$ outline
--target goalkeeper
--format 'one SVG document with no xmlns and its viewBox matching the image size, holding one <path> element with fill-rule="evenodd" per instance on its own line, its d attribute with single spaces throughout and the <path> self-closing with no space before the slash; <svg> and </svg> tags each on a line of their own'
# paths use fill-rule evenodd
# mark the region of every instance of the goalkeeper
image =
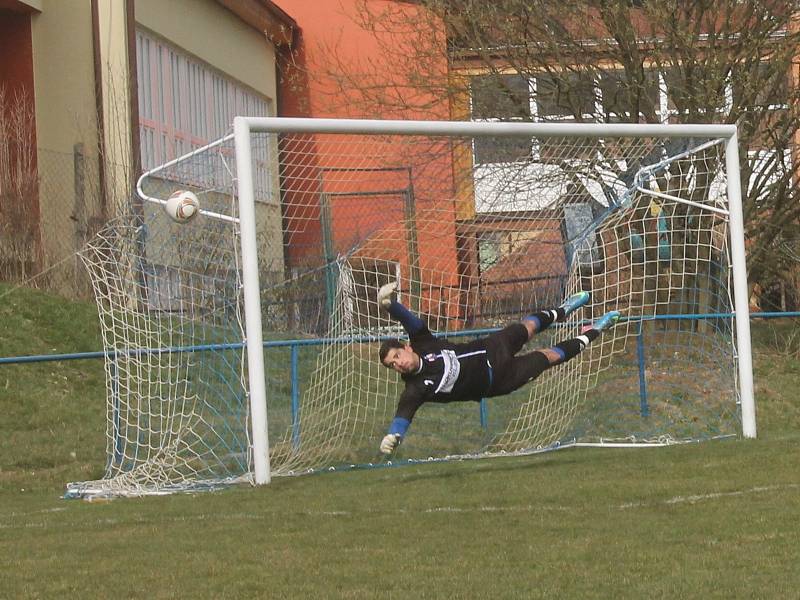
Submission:
<svg viewBox="0 0 800 600">
<path fill-rule="evenodd" d="M 478 401 L 482 398 L 509 394 L 537 377 L 546 370 L 576 356 L 606 329 L 616 324 L 621 314 L 617 311 L 609 312 L 583 331 L 578 337 L 561 342 L 553 347 L 515 356 L 532 337 L 555 322 L 564 321 L 568 315 L 588 302 L 589 292 L 581 292 L 569 297 L 560 307 L 535 313 L 486 337 L 462 344 L 435 338 L 423 321 L 395 299 L 396 282 L 381 287 L 378 293 L 378 304 L 403 326 L 410 338 L 407 344 L 395 338 L 382 342 L 379 353 L 382 365 L 398 372 L 406 384 L 387 434 L 380 443 L 380 451 L 387 455 L 393 453 L 403 438 L 417 410 L 426 402 Z"/>
</svg>

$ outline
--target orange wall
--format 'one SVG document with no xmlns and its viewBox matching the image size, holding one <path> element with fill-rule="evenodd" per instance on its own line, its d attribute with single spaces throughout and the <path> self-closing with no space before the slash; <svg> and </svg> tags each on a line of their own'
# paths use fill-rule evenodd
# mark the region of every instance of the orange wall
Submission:
<svg viewBox="0 0 800 600">
<path fill-rule="evenodd" d="M 287 255 L 293 265 L 313 262 L 320 256 L 321 236 L 319 205 L 320 192 L 330 186 L 330 169 L 343 167 L 378 168 L 412 166 L 411 179 L 415 197 L 420 264 L 423 273 L 436 273 L 436 286 L 457 284 L 454 196 L 450 155 L 439 155 L 422 168 L 413 167 L 404 157 L 403 143 L 378 145 L 370 155 L 346 156 L 324 151 L 322 147 L 331 148 L 330 136 L 313 136 L 300 141 L 285 141 L 283 159 L 295 165 L 284 171 L 284 197 L 289 234 L 287 238 Z M 361 29 L 354 21 L 358 0 L 274 0 L 297 22 L 299 30 L 293 55 L 282 63 L 279 116 L 362 118 L 449 119 L 448 101 L 442 100 L 424 112 L 411 110 L 389 113 L 384 107 L 343 103 L 334 91 L 337 85 L 326 76 L 334 53 L 341 65 L 356 72 L 368 62 L 379 67 L 386 59 L 374 33 Z M 375 232 L 390 241 L 382 243 L 381 258 L 400 261 L 405 277 L 409 274 L 405 238 L 400 234 L 403 206 L 400 197 L 376 196 L 340 197 L 332 211 L 335 251 L 343 251 L 361 236 Z M 379 182 L 370 177 L 354 176 L 350 180 L 338 183 L 336 189 L 339 193 L 376 191 L 397 187 L 397 176 L 386 176 Z M 367 0 L 376 11 L 391 5 L 416 12 L 418 7 L 410 3 Z M 387 66 L 386 82 L 403 78 Z M 377 245 L 366 242 L 363 252 L 371 252 Z M 287 177 L 287 172 L 302 174 L 302 180 Z M 301 147 L 305 154 L 303 158 L 295 152 Z M 442 53 L 442 71 L 447 68 Z"/>
<path fill-rule="evenodd" d="M 336 88 L 333 82 L 324 78 L 324 71 L 331 68 L 337 57 L 354 72 L 373 69 L 367 65 L 371 63 L 379 68 L 383 64 L 391 64 L 393 59 L 381 55 L 385 52 L 373 32 L 362 29 L 356 22 L 358 18 L 358 8 L 365 0 L 274 0 L 275 4 L 288 13 L 297 23 L 298 29 L 293 60 L 298 66 L 298 70 L 284 69 L 284 77 L 281 102 L 281 116 L 341 117 L 364 118 L 389 118 L 375 113 L 376 107 L 361 107 L 341 102 L 334 92 Z M 420 10 L 415 4 L 394 0 L 366 0 L 371 11 L 379 12 L 388 7 L 399 8 L 415 15 Z M 439 106 L 425 112 L 426 118 L 446 119 L 450 116 L 447 102 L 443 100 Z M 422 118 L 423 112 L 405 111 L 395 117 L 407 119 Z M 414 101 L 419 104 L 429 100 L 435 102 L 439 99 L 421 94 Z M 441 72 L 446 73 L 447 65 L 442 51 Z M 387 69 L 386 81 L 391 81 L 394 69 Z M 402 84 L 405 80 L 399 72 L 397 81 Z M 301 71 L 309 72 L 306 77 Z"/>
</svg>

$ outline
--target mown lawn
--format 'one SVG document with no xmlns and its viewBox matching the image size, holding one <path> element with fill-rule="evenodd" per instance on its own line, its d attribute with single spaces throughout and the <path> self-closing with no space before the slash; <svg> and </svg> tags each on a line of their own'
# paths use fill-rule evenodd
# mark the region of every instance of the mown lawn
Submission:
<svg viewBox="0 0 800 600">
<path fill-rule="evenodd" d="M 800 584 L 800 470 L 800 352 L 796 320 L 753 322 L 759 439 L 723 441 L 655 449 L 572 449 L 535 456 L 364 470 L 279 479 L 264 488 L 239 487 L 220 492 L 91 503 L 61 500 L 65 482 L 100 477 L 105 460 L 104 383 L 99 360 L 0 366 L 0 598 L 49 598 L 67 595 L 94 598 L 540 598 L 706 598 L 795 597 Z M 28 292 L 12 292 L 0 304 L 0 337 L 4 355 L 96 350 L 100 345 L 93 306 L 67 303 Z"/>
</svg>

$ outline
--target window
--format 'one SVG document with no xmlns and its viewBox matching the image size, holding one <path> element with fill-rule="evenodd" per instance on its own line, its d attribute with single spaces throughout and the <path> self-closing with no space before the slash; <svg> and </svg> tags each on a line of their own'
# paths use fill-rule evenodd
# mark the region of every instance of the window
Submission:
<svg viewBox="0 0 800 600">
<path fill-rule="evenodd" d="M 665 68 L 663 74 L 663 93 L 666 97 L 666 101 L 669 117 L 681 114 L 686 115 L 711 113 L 710 118 L 717 118 L 715 114 L 721 116 L 730 110 L 731 91 L 730 78 L 723 82 L 724 92 L 721 98 L 717 88 L 709 82 L 714 80 L 715 74 L 713 67 L 710 73 L 705 65 L 690 64 L 681 66 L 673 66 Z M 709 110 L 704 105 L 717 101 L 717 105 Z"/>
<path fill-rule="evenodd" d="M 270 116 L 272 112 L 270 101 L 164 41 L 139 29 L 136 34 L 137 74 L 139 93 L 139 121 L 142 168 L 148 170 L 201 147 L 225 135 L 232 126 L 233 118 L 238 115 L 257 116 Z M 221 164 L 198 165 L 181 183 L 207 189 L 218 187 L 227 177 Z M 269 197 L 270 183 L 267 146 L 262 144 L 253 148 L 256 199 L 264 200 Z"/>
<path fill-rule="evenodd" d="M 536 76 L 534 80 L 535 94 L 535 120 L 547 122 L 591 122 L 595 120 L 597 91 L 593 79 L 586 73 L 564 73 L 557 75 L 548 73 Z M 541 161 L 546 161 L 581 158 L 590 158 L 595 154 L 596 139 L 571 140 L 572 149 L 570 156 L 565 156 L 562 140 L 554 138 L 544 138 L 538 142 L 536 153 Z"/>
<path fill-rule="evenodd" d="M 472 120 L 498 119 L 505 120 L 530 120 L 531 114 L 529 80 L 518 73 L 512 75 L 491 75 L 474 77 L 471 82 L 472 112 Z"/>
<path fill-rule="evenodd" d="M 623 70 L 606 70 L 600 76 L 599 85 L 604 118 L 608 122 L 637 122 L 630 117 L 632 112 L 637 111 L 639 122 L 646 122 L 645 115 L 650 114 L 659 114 L 661 105 L 659 78 L 658 71 L 650 69 L 645 72 L 644 82 L 636 83 L 628 81 Z"/>
<path fill-rule="evenodd" d="M 521 311 L 527 311 L 556 304 L 562 296 L 566 264 L 558 219 L 538 222 L 535 229 L 526 230 L 518 228 L 519 224 L 502 224 L 496 220 L 476 235 L 480 290 L 477 311 L 473 316 L 488 322 L 503 322 L 511 315 L 519 315 Z"/>
<path fill-rule="evenodd" d="M 514 73 L 513 75 L 493 75 L 474 77 L 471 82 L 471 113 L 473 121 L 532 121 L 529 79 Z M 531 150 L 531 138 L 483 136 L 475 139 L 474 144 L 475 164 L 482 164 L 524 162 L 530 160 Z"/>
<path fill-rule="evenodd" d="M 775 64 L 761 63 L 757 67 L 757 75 L 752 74 L 753 69 L 744 69 L 732 75 L 732 102 L 739 107 L 747 107 L 746 112 L 754 116 L 758 127 L 751 142 L 751 150 L 763 151 L 775 147 L 774 132 L 782 129 L 792 119 L 789 110 L 792 86 L 790 70 L 783 64 Z"/>
<path fill-rule="evenodd" d="M 589 273 L 594 274 L 601 272 L 603 268 L 602 258 L 594 225 L 594 212 L 590 203 L 579 203 L 564 206 L 563 231 L 564 239 L 566 243 L 567 261 L 570 265 L 577 261 L 580 272 L 584 275 Z"/>
<path fill-rule="evenodd" d="M 520 74 L 496 74 L 474 77 L 471 81 L 471 117 L 475 121 L 593 121 L 596 113 L 596 91 L 594 82 L 588 74 L 571 73 L 566 75 L 543 74 L 531 79 Z M 474 145 L 475 164 L 488 164 L 530 162 L 532 155 L 547 159 L 555 151 L 549 147 L 534 147 L 531 138 L 485 136 L 476 139 Z"/>
<path fill-rule="evenodd" d="M 478 248 L 479 272 L 483 272 L 497 264 L 500 258 L 501 233 L 497 232 L 486 232 L 478 235 Z"/>
<path fill-rule="evenodd" d="M 528 246 L 539 237 L 538 232 L 526 231 L 500 231 L 482 231 L 478 236 L 479 272 L 483 273 L 505 260 L 519 260 L 514 254 L 523 253 Z"/>
<path fill-rule="evenodd" d="M 788 108 L 791 84 L 788 70 L 784 70 L 776 66 L 765 63 L 760 63 L 757 68 L 758 75 L 754 76 L 745 69 L 740 77 L 735 77 L 733 84 L 733 98 L 735 103 L 739 105 L 748 105 L 756 109 L 763 109 L 776 110 Z"/>
<path fill-rule="evenodd" d="M 558 76 L 551 74 L 536 75 L 535 80 L 536 116 L 539 121 L 576 121 L 578 116 L 585 121 L 593 121 L 595 112 L 595 94 L 594 83 L 589 75 L 581 73 L 559 74 Z"/>
</svg>

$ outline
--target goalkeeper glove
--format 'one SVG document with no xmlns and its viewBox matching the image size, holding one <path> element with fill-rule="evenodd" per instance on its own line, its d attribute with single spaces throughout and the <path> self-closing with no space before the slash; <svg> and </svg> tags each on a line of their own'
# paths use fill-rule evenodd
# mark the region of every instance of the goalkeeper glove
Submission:
<svg viewBox="0 0 800 600">
<path fill-rule="evenodd" d="M 379 305 L 387 311 L 393 301 L 393 297 L 397 287 L 397 282 L 391 282 L 384 285 L 379 289 L 377 299 Z"/>
<path fill-rule="evenodd" d="M 387 434 L 383 439 L 380 445 L 380 450 L 382 454 L 388 455 L 392 454 L 400 443 L 401 439 L 401 434 Z"/>
</svg>

